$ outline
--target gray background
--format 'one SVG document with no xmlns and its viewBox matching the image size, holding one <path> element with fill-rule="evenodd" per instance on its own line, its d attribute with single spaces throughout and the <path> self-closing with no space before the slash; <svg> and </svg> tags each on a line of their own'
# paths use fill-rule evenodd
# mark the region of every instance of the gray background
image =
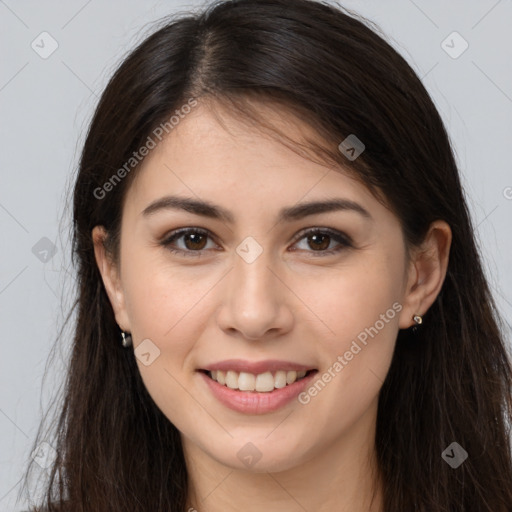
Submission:
<svg viewBox="0 0 512 512">
<path fill-rule="evenodd" d="M 82 1 L 0 1 L 1 68 L 0 73 L 0 235 L 0 317 L 2 353 L 0 359 L 0 511 L 22 510 L 27 504 L 16 501 L 19 484 L 41 416 L 49 399 L 60 385 L 68 353 L 70 330 L 66 331 L 44 383 L 42 377 L 58 331 L 69 308 L 73 279 L 70 266 L 69 213 L 66 198 L 93 108 L 108 79 L 123 55 L 153 29 L 150 23 L 175 11 L 200 6 L 203 2 Z M 439 109 L 453 141 L 487 271 L 499 307 L 510 328 L 512 313 L 511 229 L 512 207 L 512 178 L 510 154 L 512 139 L 512 0 L 372 1 L 346 1 L 342 3 L 378 23 L 420 76 Z M 45 31 L 59 44 L 57 50 L 44 60 L 30 45 L 48 53 L 52 43 Z M 451 58 L 462 50 L 464 42 L 451 34 L 456 30 L 470 46 L 458 58 Z"/>
</svg>

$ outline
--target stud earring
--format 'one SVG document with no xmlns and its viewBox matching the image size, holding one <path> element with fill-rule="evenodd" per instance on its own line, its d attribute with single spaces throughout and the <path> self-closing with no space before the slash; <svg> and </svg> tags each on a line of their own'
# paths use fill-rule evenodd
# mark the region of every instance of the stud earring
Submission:
<svg viewBox="0 0 512 512">
<path fill-rule="evenodd" d="M 413 326 L 411 330 L 412 330 L 412 333 L 416 334 L 418 329 L 418 325 L 422 324 L 423 320 L 421 315 L 414 314 L 413 319 L 415 321 L 416 325 Z"/>
<path fill-rule="evenodd" d="M 130 333 L 126 333 L 123 331 L 121 331 L 122 344 L 123 348 L 127 348 L 131 346 L 132 346 L 132 338 Z"/>
<path fill-rule="evenodd" d="M 423 318 L 422 320 L 422 316 L 416 314 L 416 315 L 413 316 L 413 319 L 416 323 L 418 325 L 422 324 Z"/>
</svg>

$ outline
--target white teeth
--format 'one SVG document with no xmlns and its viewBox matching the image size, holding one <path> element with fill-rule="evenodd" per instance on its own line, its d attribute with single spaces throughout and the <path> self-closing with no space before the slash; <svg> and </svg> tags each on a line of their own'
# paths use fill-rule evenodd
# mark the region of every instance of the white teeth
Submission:
<svg viewBox="0 0 512 512">
<path fill-rule="evenodd" d="M 238 380 L 238 388 L 242 391 L 250 391 L 255 389 L 255 385 L 256 379 L 254 375 L 245 372 L 241 372 L 239 375 Z"/>
<path fill-rule="evenodd" d="M 255 382 L 255 390 L 259 392 L 268 392 L 273 390 L 275 386 L 275 381 L 273 375 L 269 372 L 265 372 L 265 373 L 257 375 Z"/>
<path fill-rule="evenodd" d="M 235 390 L 247 391 L 268 392 L 285 387 L 287 385 L 293 384 L 297 380 L 302 378 L 308 373 L 304 370 L 300 371 L 287 371 L 281 370 L 277 371 L 273 374 L 269 371 L 256 375 L 246 372 L 242 372 L 214 370 L 209 373 L 210 377 L 215 380 L 220 384 Z"/>
<path fill-rule="evenodd" d="M 277 371 L 274 378 L 275 378 L 275 387 L 278 388 L 282 388 L 286 386 L 286 371 Z"/>
<path fill-rule="evenodd" d="M 238 389 L 238 373 L 237 373 L 233 371 L 227 371 L 225 379 L 225 385 L 230 388 L 233 389 Z"/>
<path fill-rule="evenodd" d="M 286 376 L 286 380 L 287 384 L 290 384 L 294 382 L 297 378 L 297 372 L 295 371 L 288 371 Z"/>
</svg>

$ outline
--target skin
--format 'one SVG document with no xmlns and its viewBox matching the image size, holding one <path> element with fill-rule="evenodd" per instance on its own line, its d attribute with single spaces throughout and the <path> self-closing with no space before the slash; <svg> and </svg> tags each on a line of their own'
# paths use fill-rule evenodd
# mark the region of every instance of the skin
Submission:
<svg viewBox="0 0 512 512">
<path fill-rule="evenodd" d="M 120 261 L 114 263 L 103 248 L 105 232 L 99 225 L 93 231 L 96 259 L 119 326 L 132 334 L 134 350 L 148 338 L 161 352 L 147 367 L 137 357 L 137 364 L 146 387 L 159 408 L 180 431 L 190 479 L 189 506 L 202 512 L 233 511 L 382 511 L 382 490 L 375 462 L 374 441 L 379 390 L 389 368 L 398 331 L 414 325 L 413 314 L 424 315 L 440 291 L 446 273 L 451 239 L 450 227 L 443 221 L 433 223 L 423 243 L 408 263 L 399 219 L 347 174 L 304 159 L 277 141 L 225 115 L 223 128 L 208 108 L 200 104 L 147 156 L 127 192 L 121 223 Z M 309 365 L 324 374 L 347 351 L 358 334 L 374 324 L 397 302 L 402 309 L 305 405 L 295 400 L 275 412 L 250 416 L 229 409 L 217 401 L 196 371 L 209 363 L 234 358 L 252 360 L 281 359 Z M 277 212 L 283 207 L 326 198 L 346 198 L 357 202 L 373 216 L 371 221 L 350 210 L 316 214 L 303 219 L 276 223 Z M 151 202 L 168 194 L 210 201 L 232 212 L 234 224 L 180 210 L 163 209 L 145 217 L 142 212 Z M 183 237 L 174 241 L 174 247 L 197 252 L 189 256 L 172 253 L 161 243 L 175 228 L 200 227 L 212 234 L 195 245 Z M 315 134 L 286 112 L 261 106 L 268 118 L 298 140 Z M 354 247 L 344 247 L 332 238 L 326 250 L 300 232 L 312 227 L 330 228 L 350 236 Z M 236 247 L 250 235 L 264 250 L 250 265 L 237 254 Z M 261 452 L 261 459 L 249 468 L 236 453 L 250 441 Z M 341 246 L 340 252 L 325 256 L 320 252 Z"/>
</svg>

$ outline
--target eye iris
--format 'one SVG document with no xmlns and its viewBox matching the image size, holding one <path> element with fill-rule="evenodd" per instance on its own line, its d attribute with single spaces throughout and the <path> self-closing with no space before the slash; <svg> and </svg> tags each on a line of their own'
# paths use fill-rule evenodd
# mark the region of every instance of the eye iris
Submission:
<svg viewBox="0 0 512 512">
<path fill-rule="evenodd" d="M 312 246 L 315 250 L 328 248 L 328 247 L 330 243 L 330 237 L 329 235 L 317 234 L 313 234 L 315 235 L 310 235 L 308 238 L 308 242 L 313 241 L 314 244 L 317 244 L 320 240 L 321 239 L 320 245 Z"/>
<path fill-rule="evenodd" d="M 188 249 L 194 249 L 199 250 L 203 249 L 206 244 L 206 239 L 205 235 L 197 233 L 189 233 L 184 235 L 185 246 L 186 245 Z M 200 241 L 202 237 L 202 245 Z M 191 242 L 192 246 L 190 244 Z"/>
<path fill-rule="evenodd" d="M 200 232 L 189 232 L 181 235 L 185 245 L 188 250 L 194 250 L 199 251 L 205 248 L 208 236 Z M 325 233 L 314 233 L 307 236 L 308 245 L 315 251 L 318 252 L 326 249 L 329 247 L 332 236 Z"/>
</svg>

